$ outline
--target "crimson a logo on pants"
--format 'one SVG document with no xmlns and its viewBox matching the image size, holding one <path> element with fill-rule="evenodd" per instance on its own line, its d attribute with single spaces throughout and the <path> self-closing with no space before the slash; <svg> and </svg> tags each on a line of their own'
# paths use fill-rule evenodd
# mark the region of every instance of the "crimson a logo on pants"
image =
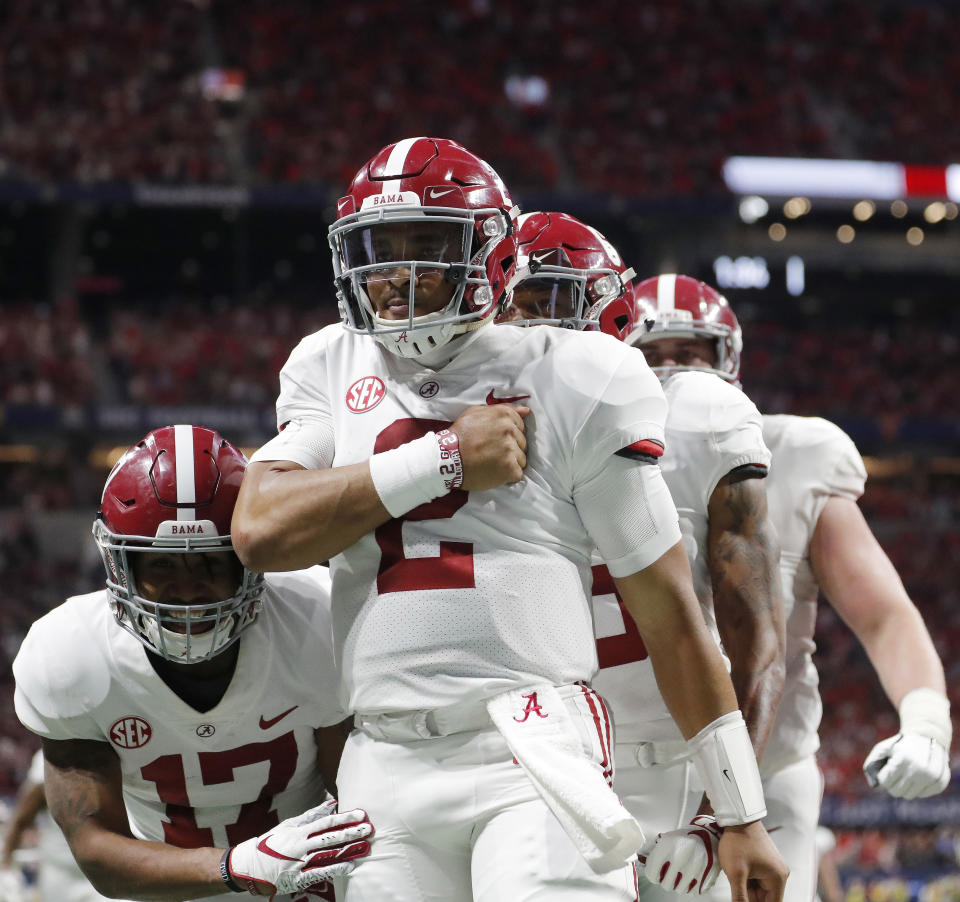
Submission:
<svg viewBox="0 0 960 902">
<path fill-rule="evenodd" d="M 120 748 L 129 749 L 134 749 L 142 747 L 148 743 L 152 735 L 152 729 L 148 722 L 137 716 L 130 715 L 119 719 L 111 726 L 108 734 L 111 741 Z"/>
<path fill-rule="evenodd" d="M 534 692 L 529 695 L 521 696 L 528 701 L 522 712 L 522 716 L 512 718 L 519 723 L 523 723 L 527 721 L 532 714 L 536 714 L 540 718 L 546 719 L 549 715 L 543 712 L 542 707 L 539 703 L 537 697 L 537 692 Z"/>
</svg>

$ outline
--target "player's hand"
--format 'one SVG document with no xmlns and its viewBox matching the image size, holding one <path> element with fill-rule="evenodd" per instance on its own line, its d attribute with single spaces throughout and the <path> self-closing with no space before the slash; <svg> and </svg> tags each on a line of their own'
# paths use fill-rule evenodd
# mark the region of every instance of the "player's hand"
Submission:
<svg viewBox="0 0 960 902">
<path fill-rule="evenodd" d="M 238 884 L 247 888 L 251 894 L 273 897 L 276 893 L 294 893 L 319 882 L 348 874 L 356 867 L 355 859 L 366 856 L 371 849 L 367 839 L 374 831 L 364 810 L 358 809 L 335 814 L 336 802 L 330 801 L 284 821 L 270 831 L 234 846 L 230 852 L 228 863 L 231 875 Z"/>
<path fill-rule="evenodd" d="M 863 768 L 867 782 L 872 787 L 880 786 L 892 796 L 908 799 L 920 798 L 938 794 L 946 788 L 950 779 L 950 764 L 948 751 L 935 739 L 915 733 L 901 732 L 876 744 L 864 761 Z"/>
<path fill-rule="evenodd" d="M 730 882 L 733 902 L 781 902 L 789 869 L 759 820 L 748 824 L 724 827 L 718 848 L 719 863 Z"/>
<path fill-rule="evenodd" d="M 530 413 L 530 408 L 503 403 L 469 408 L 448 428 L 458 436 L 460 453 L 463 465 L 463 490 L 480 491 L 520 481 L 526 464 L 527 441 L 525 435 L 524 417 Z"/>
<path fill-rule="evenodd" d="M 702 894 L 713 886 L 720 872 L 718 845 L 723 832 L 712 815 L 698 815 L 685 827 L 659 834 L 651 851 L 647 854 L 644 873 L 647 880 L 668 890 L 681 894 Z"/>
</svg>

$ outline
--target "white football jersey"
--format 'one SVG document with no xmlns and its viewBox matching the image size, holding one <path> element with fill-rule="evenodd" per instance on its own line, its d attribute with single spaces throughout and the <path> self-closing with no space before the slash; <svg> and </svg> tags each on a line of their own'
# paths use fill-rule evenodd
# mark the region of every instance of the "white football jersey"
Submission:
<svg viewBox="0 0 960 902">
<path fill-rule="evenodd" d="M 774 458 L 766 491 L 770 516 L 781 545 L 781 577 L 786 619 L 786 679 L 773 730 L 761 763 L 761 772 L 765 775 L 816 751 L 820 744 L 817 735 L 822 712 L 817 673 L 812 660 L 819 588 L 810 565 L 809 546 L 822 509 L 831 495 L 857 500 L 864 491 L 866 474 L 861 457 L 851 439 L 837 426 L 821 418 L 784 415 L 763 415 L 763 436 Z"/>
<path fill-rule="evenodd" d="M 435 369 L 391 354 L 368 336 L 349 333 L 336 324 L 303 339 L 282 370 L 277 420 L 283 431 L 254 455 L 254 460 L 289 459 L 308 468 L 354 464 L 452 423 L 467 407 L 514 401 L 533 408 L 525 421 L 528 450 L 524 480 L 487 491 L 455 491 L 385 523 L 332 560 L 335 645 L 352 710 L 369 713 L 422 709 L 481 699 L 532 682 L 568 683 L 591 678 L 597 666 L 588 596 L 592 545 L 576 506 L 575 495 L 620 449 L 646 439 L 663 444 L 664 396 L 642 356 L 605 334 L 490 326 L 471 335 L 451 361 Z M 634 546 L 640 569 L 655 560 L 679 539 L 674 521 L 654 524 Z"/>
<path fill-rule="evenodd" d="M 708 504 L 719 481 L 734 469 L 748 464 L 766 469 L 771 459 L 761 433 L 761 417 L 754 404 L 742 391 L 711 373 L 681 372 L 670 377 L 663 386 L 669 409 L 666 425 L 666 450 L 660 465 L 678 511 L 682 537 L 692 571 L 694 588 L 713 637 L 720 642 L 713 609 L 712 588 L 708 563 Z M 618 742 L 658 741 L 683 739 L 661 696 L 640 636 L 629 613 L 620 605 L 605 567 L 595 565 L 593 599 L 600 670 L 592 685 L 613 706 Z"/>
<path fill-rule="evenodd" d="M 236 669 L 226 693 L 216 706 L 202 714 L 184 702 L 155 674 L 143 645 L 116 623 L 106 591 L 73 597 L 32 624 L 14 663 L 16 714 L 27 728 L 51 740 L 83 739 L 109 742 L 121 761 L 124 798 L 132 831 L 137 837 L 184 847 L 226 847 L 262 833 L 280 821 L 322 802 L 326 794 L 316 761 L 315 728 L 335 724 L 347 716 L 340 703 L 330 635 L 329 575 L 324 567 L 268 576 L 262 611 L 240 639 Z"/>
</svg>

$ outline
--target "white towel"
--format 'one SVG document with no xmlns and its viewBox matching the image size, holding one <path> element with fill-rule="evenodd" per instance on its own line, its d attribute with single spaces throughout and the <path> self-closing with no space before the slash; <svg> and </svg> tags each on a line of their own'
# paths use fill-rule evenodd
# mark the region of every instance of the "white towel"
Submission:
<svg viewBox="0 0 960 902">
<path fill-rule="evenodd" d="M 491 698 L 486 704 L 490 717 L 539 793 L 595 872 L 604 873 L 626 865 L 644 844 L 644 834 L 639 824 L 624 807 L 597 766 L 584 752 L 580 736 L 563 699 L 553 686 L 539 685 L 523 689 L 513 690 Z M 534 692 L 539 710 L 529 710 Z"/>
</svg>

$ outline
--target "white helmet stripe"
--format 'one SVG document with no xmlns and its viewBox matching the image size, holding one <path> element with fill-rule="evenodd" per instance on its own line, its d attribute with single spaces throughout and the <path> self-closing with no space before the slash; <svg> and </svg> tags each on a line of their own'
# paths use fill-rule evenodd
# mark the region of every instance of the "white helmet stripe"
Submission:
<svg viewBox="0 0 960 902">
<path fill-rule="evenodd" d="M 675 304 L 676 274 L 662 274 L 658 277 L 657 284 L 657 307 L 658 311 L 671 311 L 675 309 Z"/>
<path fill-rule="evenodd" d="M 402 172 L 408 154 L 413 144 L 422 139 L 420 136 L 401 140 L 395 145 L 390 154 L 385 167 L 387 172 Z M 384 180 L 381 194 L 383 195 L 399 193 L 402 179 Z"/>
<path fill-rule="evenodd" d="M 194 448 L 194 431 L 192 425 L 174 425 L 174 432 L 176 471 L 177 501 L 179 505 L 196 503 L 196 490 Z M 177 507 L 177 519 L 192 521 L 196 519 L 195 507 Z"/>
</svg>

